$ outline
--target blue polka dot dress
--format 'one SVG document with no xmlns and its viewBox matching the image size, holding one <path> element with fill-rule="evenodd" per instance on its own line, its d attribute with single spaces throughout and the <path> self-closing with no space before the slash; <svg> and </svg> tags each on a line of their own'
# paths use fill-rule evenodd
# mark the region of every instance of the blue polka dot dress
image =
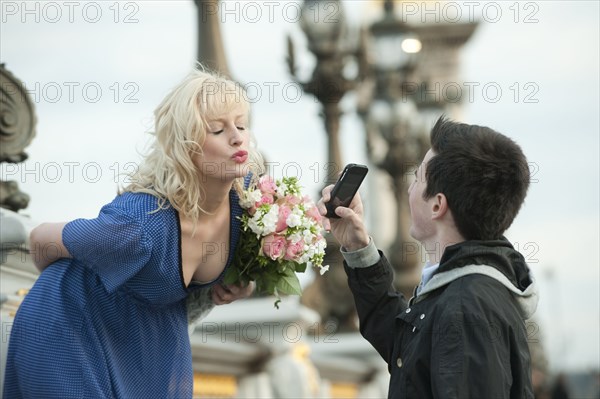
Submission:
<svg viewBox="0 0 600 399">
<path fill-rule="evenodd" d="M 192 398 L 193 375 L 186 300 L 189 295 L 208 286 L 193 283 L 185 288 L 182 276 L 179 214 L 171 207 L 157 211 L 157 198 L 141 193 L 124 193 L 102 208 L 96 219 L 76 219 L 66 225 L 63 232 L 63 242 L 74 259 L 60 259 L 44 270 L 22 303 L 16 315 L 10 337 L 4 385 L 4 398 L 128 398 Z M 232 190 L 230 194 L 231 215 L 229 265 L 239 237 L 240 227 L 237 217 L 242 213 L 236 193 Z"/>
</svg>

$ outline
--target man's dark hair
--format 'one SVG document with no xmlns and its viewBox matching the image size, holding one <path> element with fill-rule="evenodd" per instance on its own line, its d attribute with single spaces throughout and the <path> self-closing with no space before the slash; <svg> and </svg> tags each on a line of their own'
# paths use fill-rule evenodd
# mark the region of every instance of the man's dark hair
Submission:
<svg viewBox="0 0 600 399">
<path fill-rule="evenodd" d="M 529 186 L 530 174 L 527 160 L 520 147 L 511 139 L 487 127 L 454 122 L 442 116 L 437 121 L 430 134 L 431 145 L 434 155 L 426 165 L 426 178 L 427 186 L 423 198 L 428 199 L 442 192 L 446 197 L 458 230 L 466 240 L 485 240 L 498 239 L 510 226 L 522 206 Z"/>
</svg>

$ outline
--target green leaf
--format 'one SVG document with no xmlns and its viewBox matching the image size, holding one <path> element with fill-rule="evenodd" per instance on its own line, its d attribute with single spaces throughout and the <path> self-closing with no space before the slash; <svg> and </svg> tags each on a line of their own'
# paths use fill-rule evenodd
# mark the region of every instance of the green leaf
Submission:
<svg viewBox="0 0 600 399">
<path fill-rule="evenodd" d="M 305 272 L 307 267 L 307 263 L 304 263 L 300 264 L 295 264 L 295 271 L 299 273 L 303 273 Z"/>
<path fill-rule="evenodd" d="M 234 284 L 238 282 L 240 277 L 237 268 L 232 265 L 231 265 L 226 272 L 226 273 L 223 279 L 223 284 L 228 285 Z"/>
<path fill-rule="evenodd" d="M 275 293 L 276 286 L 276 282 L 272 279 L 266 278 L 257 278 L 256 281 L 256 289 L 259 293 L 263 294 L 272 295 Z"/>
<path fill-rule="evenodd" d="M 293 269 L 288 269 L 284 270 L 284 274 L 281 274 L 279 280 L 277 281 L 276 288 L 279 292 L 286 294 L 297 295 L 301 295 L 302 291 L 299 281 Z"/>
<path fill-rule="evenodd" d="M 284 273 L 287 268 L 287 262 L 282 262 L 277 265 L 277 272 L 281 274 L 282 273 Z"/>
</svg>

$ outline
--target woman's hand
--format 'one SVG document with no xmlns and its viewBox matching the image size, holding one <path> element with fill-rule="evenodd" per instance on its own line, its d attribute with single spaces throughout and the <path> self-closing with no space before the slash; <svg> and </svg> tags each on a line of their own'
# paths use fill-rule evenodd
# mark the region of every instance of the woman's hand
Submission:
<svg viewBox="0 0 600 399">
<path fill-rule="evenodd" d="M 242 286 L 237 284 L 233 285 L 227 285 L 217 284 L 213 286 L 212 293 L 212 299 L 215 304 L 218 305 L 228 304 L 236 300 L 246 298 L 250 296 L 254 290 L 255 286 L 255 282 L 251 282 L 246 286 Z"/>
</svg>

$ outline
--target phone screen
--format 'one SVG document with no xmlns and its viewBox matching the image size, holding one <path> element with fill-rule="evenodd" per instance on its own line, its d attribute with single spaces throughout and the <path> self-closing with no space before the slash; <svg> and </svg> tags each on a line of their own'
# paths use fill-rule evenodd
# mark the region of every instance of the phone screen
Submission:
<svg viewBox="0 0 600 399">
<path fill-rule="evenodd" d="M 336 195 L 333 199 L 333 205 L 337 206 L 341 206 L 348 205 L 352 200 L 365 175 L 356 173 L 348 172 L 344 178 L 344 184 L 341 185 Z"/>
<path fill-rule="evenodd" d="M 359 188 L 367 173 L 368 169 L 365 165 L 349 164 L 345 169 L 340 179 L 336 184 L 331 193 L 332 197 L 326 206 L 328 210 L 327 217 L 331 218 L 335 218 L 339 217 L 335 213 L 335 209 L 339 206 L 348 207 Z"/>
</svg>

